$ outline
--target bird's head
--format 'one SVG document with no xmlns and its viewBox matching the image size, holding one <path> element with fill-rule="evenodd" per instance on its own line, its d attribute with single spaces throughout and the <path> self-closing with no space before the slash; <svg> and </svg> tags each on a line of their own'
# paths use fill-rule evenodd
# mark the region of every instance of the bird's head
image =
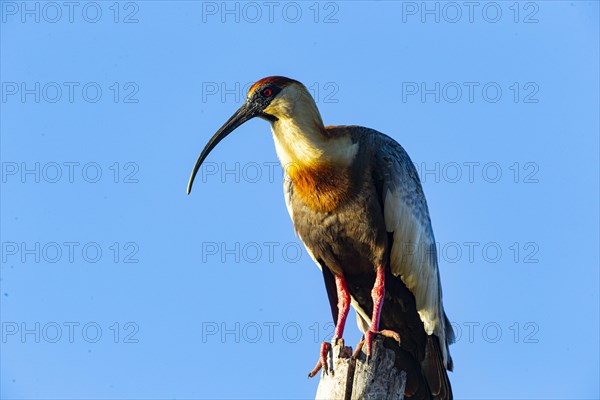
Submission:
<svg viewBox="0 0 600 400">
<path fill-rule="evenodd" d="M 194 179 L 203 162 L 210 152 L 215 148 L 218 143 L 245 122 L 255 117 L 259 117 L 274 123 L 280 120 L 299 119 L 306 119 L 322 127 L 322 122 L 314 101 L 312 97 L 304 85 L 295 80 L 280 76 L 271 76 L 258 81 L 250 87 L 245 102 L 213 136 L 202 151 L 191 174 L 187 189 L 187 194 L 191 192 Z"/>
</svg>

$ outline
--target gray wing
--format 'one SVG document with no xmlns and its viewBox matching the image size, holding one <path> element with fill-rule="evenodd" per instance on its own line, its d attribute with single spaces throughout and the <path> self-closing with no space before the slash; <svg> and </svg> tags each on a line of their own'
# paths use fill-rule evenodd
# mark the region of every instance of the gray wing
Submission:
<svg viewBox="0 0 600 400">
<path fill-rule="evenodd" d="M 375 172 L 379 178 L 386 228 L 389 233 L 393 233 L 393 241 L 390 257 L 390 267 L 393 274 L 399 277 L 415 297 L 418 313 L 428 336 L 433 334 L 439 338 L 444 364 L 451 366 L 448 351 L 448 343 L 453 341 L 453 333 L 443 309 L 442 300 L 442 293 L 439 274 L 436 245 L 426 201 L 417 172 L 410 158 L 402 146 L 390 137 L 372 130 L 368 137 L 375 152 L 374 156 L 378 164 Z"/>
</svg>

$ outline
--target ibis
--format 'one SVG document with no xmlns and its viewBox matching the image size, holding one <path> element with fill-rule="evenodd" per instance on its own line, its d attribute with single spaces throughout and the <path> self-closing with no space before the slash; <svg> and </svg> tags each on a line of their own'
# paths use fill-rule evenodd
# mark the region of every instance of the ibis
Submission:
<svg viewBox="0 0 600 400">
<path fill-rule="evenodd" d="M 448 346 L 454 341 L 454 333 L 444 310 L 435 241 L 427 203 L 418 174 L 408 154 L 396 140 L 373 129 L 359 126 L 325 126 L 315 102 L 306 87 L 296 80 L 280 76 L 271 76 L 258 81 L 250 87 L 244 103 L 210 139 L 201 153 L 192 171 L 187 189 L 189 195 L 196 175 L 203 162 L 217 144 L 245 122 L 256 117 L 270 122 L 277 155 L 287 176 L 283 183 L 285 201 L 297 235 L 322 272 L 335 326 L 333 341 L 322 343 L 317 364 L 308 376 L 314 376 L 321 368 L 327 373 L 332 369 L 328 357 L 332 345 L 341 342 L 350 306 L 355 310 L 359 327 L 363 333 L 362 348 L 370 356 L 374 335 L 383 335 L 387 345 L 392 344 L 396 355 L 396 365 L 407 372 L 405 396 L 412 399 L 452 399 L 452 392 L 447 371 L 454 369 Z"/>
</svg>

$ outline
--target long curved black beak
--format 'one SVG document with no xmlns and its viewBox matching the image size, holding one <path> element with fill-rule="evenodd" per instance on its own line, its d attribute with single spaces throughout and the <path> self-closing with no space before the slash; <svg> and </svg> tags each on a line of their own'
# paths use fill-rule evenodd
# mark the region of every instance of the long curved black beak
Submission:
<svg viewBox="0 0 600 400">
<path fill-rule="evenodd" d="M 258 111 L 253 108 L 248 103 L 244 103 L 215 134 L 209 141 L 201 153 L 197 160 L 190 177 L 187 188 L 187 194 L 190 194 L 195 177 L 203 162 L 212 150 L 216 147 L 218 143 L 245 122 L 258 115 Z"/>
</svg>

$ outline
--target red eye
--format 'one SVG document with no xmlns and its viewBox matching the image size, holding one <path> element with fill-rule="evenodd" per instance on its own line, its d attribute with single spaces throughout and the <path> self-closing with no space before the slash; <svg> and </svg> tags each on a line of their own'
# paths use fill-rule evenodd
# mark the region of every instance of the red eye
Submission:
<svg viewBox="0 0 600 400">
<path fill-rule="evenodd" d="M 264 89 L 262 93 L 263 95 L 263 97 L 271 97 L 271 96 L 273 93 L 272 89 L 268 88 Z"/>
</svg>

